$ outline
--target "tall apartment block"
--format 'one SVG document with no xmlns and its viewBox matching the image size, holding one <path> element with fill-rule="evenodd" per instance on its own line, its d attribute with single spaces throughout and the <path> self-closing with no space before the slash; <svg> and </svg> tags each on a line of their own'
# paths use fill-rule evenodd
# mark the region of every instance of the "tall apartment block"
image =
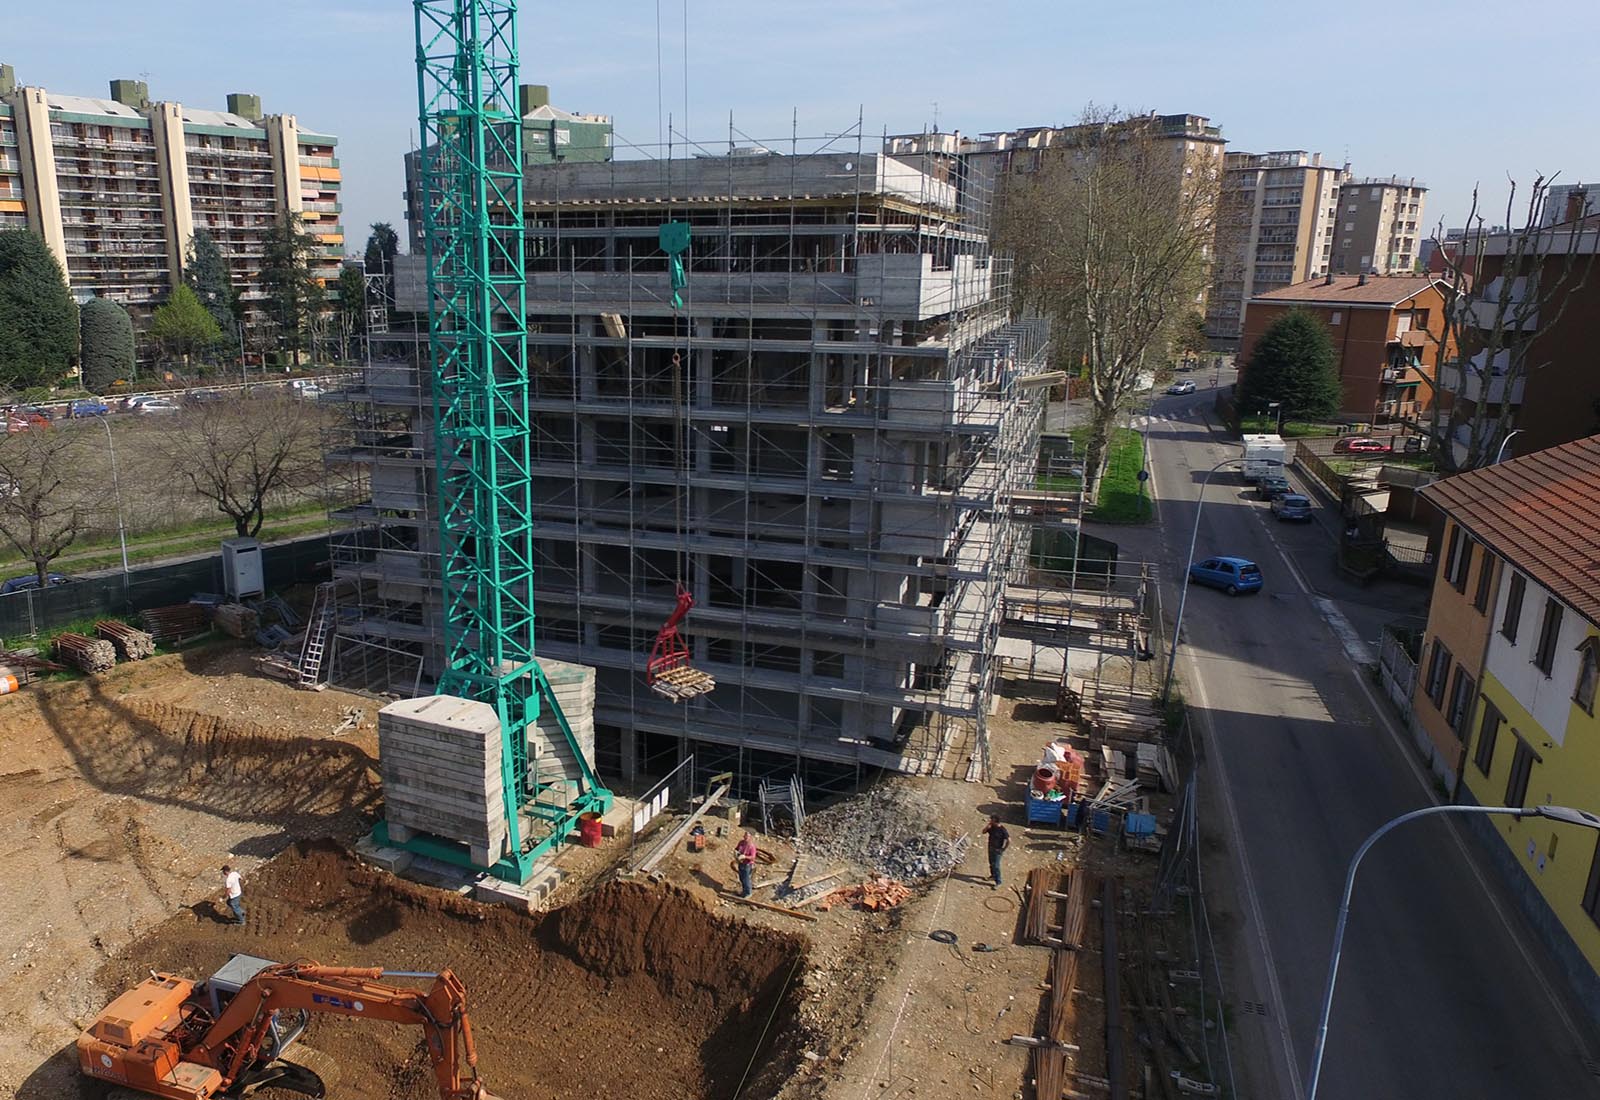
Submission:
<svg viewBox="0 0 1600 1100">
<path fill-rule="evenodd" d="M 1350 178 L 1348 168 L 1323 164 L 1321 155 L 1296 150 L 1259 154 L 1239 152 L 1225 154 L 1212 285 L 1205 313 L 1208 334 L 1219 341 L 1238 341 L 1245 303 L 1257 295 L 1326 274 L 1332 260 L 1337 209 L 1342 185 Z"/>
<path fill-rule="evenodd" d="M 208 229 L 229 261 L 246 309 L 258 312 L 265 296 L 258 277 L 263 241 L 277 218 L 286 212 L 300 218 L 315 240 L 318 277 L 336 279 L 343 253 L 336 137 L 302 130 L 292 114 L 265 115 L 257 95 L 230 94 L 226 112 L 150 100 L 144 81 L 111 80 L 109 99 L 62 95 L 37 87 L 17 86 L 11 66 L 0 66 L 0 227 L 27 227 L 40 235 L 63 266 L 74 294 L 83 299 L 100 295 L 121 302 L 140 320 L 178 283 L 194 231 Z"/>
<path fill-rule="evenodd" d="M 1420 257 L 1420 245 L 1427 232 L 1423 223 L 1426 187 L 1416 180 L 1392 177 L 1349 180 L 1340 187 L 1330 271 L 1336 274 L 1409 274 L 1415 271 Z"/>
<path fill-rule="evenodd" d="M 759 777 L 797 774 L 813 786 L 848 785 L 869 768 L 946 775 L 984 772 L 1002 587 L 1025 557 L 1028 531 L 1011 521 L 1009 498 L 1035 471 L 1048 326 L 1012 315 L 1006 262 L 989 251 L 987 195 L 958 156 L 839 151 L 837 138 L 827 151 L 775 153 L 759 146 L 708 157 L 530 165 L 525 170 L 539 653 L 597 668 L 595 716 L 598 759 L 612 774 L 660 773 L 693 751 L 699 772 L 734 771 L 747 790 Z M 438 603 L 431 428 L 426 370 L 381 362 L 348 394 L 347 434 L 328 453 L 348 477 L 333 556 L 340 606 L 332 669 L 338 683 L 412 693 L 436 676 Z M 694 665 L 716 678 L 716 690 L 685 703 L 669 702 L 646 686 L 645 659 L 682 586 L 697 602 L 685 625 Z M 657 232 L 669 220 L 691 227 L 681 309 Z"/>
</svg>

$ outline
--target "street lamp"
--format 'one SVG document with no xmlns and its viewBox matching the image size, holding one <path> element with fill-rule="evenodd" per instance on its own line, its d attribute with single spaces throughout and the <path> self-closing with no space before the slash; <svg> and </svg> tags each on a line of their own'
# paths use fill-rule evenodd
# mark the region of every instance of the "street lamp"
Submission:
<svg viewBox="0 0 1600 1100">
<path fill-rule="evenodd" d="M 1282 432 L 1282 421 L 1283 413 L 1282 402 L 1269 402 L 1266 406 L 1268 410 L 1277 409 L 1276 420 L 1276 434 L 1281 436 Z"/>
<path fill-rule="evenodd" d="M 1457 804 L 1447 804 L 1426 807 L 1403 814 L 1382 825 L 1370 835 L 1356 852 L 1349 864 L 1337 919 L 1326 987 L 1321 1004 L 1306 1100 L 1315 1100 L 1319 1083 L 1330 1013 L 1355 878 L 1361 860 L 1376 841 L 1401 824 L 1427 816 L 1450 813 L 1544 818 L 1600 831 L 1600 816 L 1584 811 L 1567 807 L 1544 805 L 1533 807 L 1485 806 Z"/>
<path fill-rule="evenodd" d="M 129 571 L 123 515 L 121 504 L 114 443 L 109 423 L 109 416 L 102 415 L 98 418 L 105 430 L 110 457 L 116 515 L 117 514 L 118 532 L 125 592 L 129 581 Z"/>
<path fill-rule="evenodd" d="M 1221 460 L 1208 471 L 1202 483 L 1196 506 L 1196 511 L 1184 573 L 1178 609 L 1169 647 L 1169 657 L 1163 683 L 1162 698 L 1163 707 L 1167 703 L 1174 670 L 1176 650 L 1183 619 L 1199 525 L 1206 490 L 1213 475 L 1225 466 L 1241 462 L 1243 456 Z"/>
<path fill-rule="evenodd" d="M 1497 464 L 1502 461 L 1507 444 L 1517 435 L 1523 433 L 1525 429 L 1514 429 L 1506 435 L 1498 449 L 1496 457 L 1493 464 Z"/>
</svg>

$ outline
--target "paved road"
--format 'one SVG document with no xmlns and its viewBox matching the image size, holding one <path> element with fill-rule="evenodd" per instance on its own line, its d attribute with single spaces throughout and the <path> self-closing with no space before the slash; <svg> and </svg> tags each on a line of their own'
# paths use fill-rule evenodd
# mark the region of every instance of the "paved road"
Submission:
<svg viewBox="0 0 1600 1100">
<path fill-rule="evenodd" d="M 1350 590 L 1331 571 L 1332 542 L 1323 528 L 1279 526 L 1226 470 L 1207 491 L 1196 555 L 1235 553 L 1262 564 L 1266 591 L 1233 599 L 1207 589 L 1191 589 L 1179 667 L 1205 752 L 1210 830 L 1228 850 L 1220 899 L 1236 965 L 1231 978 L 1237 1037 L 1250 1068 L 1240 1090 L 1252 1098 L 1301 1096 L 1345 864 L 1361 840 L 1384 820 L 1434 800 L 1432 789 L 1352 665 L 1346 650 L 1393 613 L 1420 602 L 1417 591 Z M 1586 1037 L 1553 981 L 1554 967 L 1489 883 L 1453 825 L 1428 820 L 1394 833 L 1367 857 L 1357 887 L 1333 1016 L 1321 1094 L 1329 1100 L 1386 1097 L 1580 1098 L 1600 1096 Z M 1171 577 L 1180 577 L 1200 481 L 1215 461 L 1238 452 L 1204 425 L 1211 394 L 1159 400 L 1150 427 L 1152 470 L 1159 497 L 1164 559 Z M 1337 633 L 1329 624 L 1330 609 L 1357 626 Z"/>
</svg>

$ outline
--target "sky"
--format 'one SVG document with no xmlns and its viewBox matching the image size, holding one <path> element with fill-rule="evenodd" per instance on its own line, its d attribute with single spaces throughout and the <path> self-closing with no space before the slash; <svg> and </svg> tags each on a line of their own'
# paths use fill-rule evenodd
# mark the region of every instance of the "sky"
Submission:
<svg viewBox="0 0 1600 1100">
<path fill-rule="evenodd" d="M 862 123 L 868 149 L 881 134 L 937 128 L 971 133 L 1074 122 L 1088 104 L 1206 116 L 1221 127 L 1232 151 L 1306 149 L 1362 175 L 1415 177 L 1429 186 L 1425 224 L 1461 225 L 1479 183 L 1492 225 L 1503 221 L 1508 176 L 1526 187 L 1541 172 L 1567 182 L 1600 179 L 1600 150 L 1590 69 L 1600 30 L 1600 3 L 1533 0 L 1510 6 L 1470 0 L 1401 5 L 1363 0 L 1317 5 L 1233 0 L 1099 0 L 599 0 L 558 5 L 523 1 L 519 17 L 523 83 L 547 83 L 558 108 L 613 116 L 619 143 L 655 144 L 667 123 L 712 148 L 726 148 L 729 123 L 754 140 L 838 134 Z M 256 92 L 269 113 L 294 113 L 303 128 L 339 137 L 347 241 L 359 252 L 371 221 L 393 222 L 404 242 L 402 154 L 415 142 L 417 109 L 411 5 L 404 0 L 155 0 L 80 0 L 70 6 L 11 0 L 0 37 L 0 61 L 14 66 L 19 82 L 68 94 L 106 96 L 110 78 L 147 79 L 152 98 L 223 110 L 228 92 Z"/>
</svg>

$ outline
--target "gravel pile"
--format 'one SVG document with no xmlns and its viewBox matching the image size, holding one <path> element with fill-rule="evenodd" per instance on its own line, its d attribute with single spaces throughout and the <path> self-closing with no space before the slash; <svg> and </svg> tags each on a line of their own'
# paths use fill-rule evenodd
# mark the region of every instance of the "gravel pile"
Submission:
<svg viewBox="0 0 1600 1100">
<path fill-rule="evenodd" d="M 939 828 L 934 815 L 914 792 L 894 785 L 883 785 L 807 816 L 803 828 L 803 851 L 822 860 L 849 861 L 906 883 L 947 873 L 962 862 L 968 846 L 967 837 L 949 838 Z"/>
</svg>

